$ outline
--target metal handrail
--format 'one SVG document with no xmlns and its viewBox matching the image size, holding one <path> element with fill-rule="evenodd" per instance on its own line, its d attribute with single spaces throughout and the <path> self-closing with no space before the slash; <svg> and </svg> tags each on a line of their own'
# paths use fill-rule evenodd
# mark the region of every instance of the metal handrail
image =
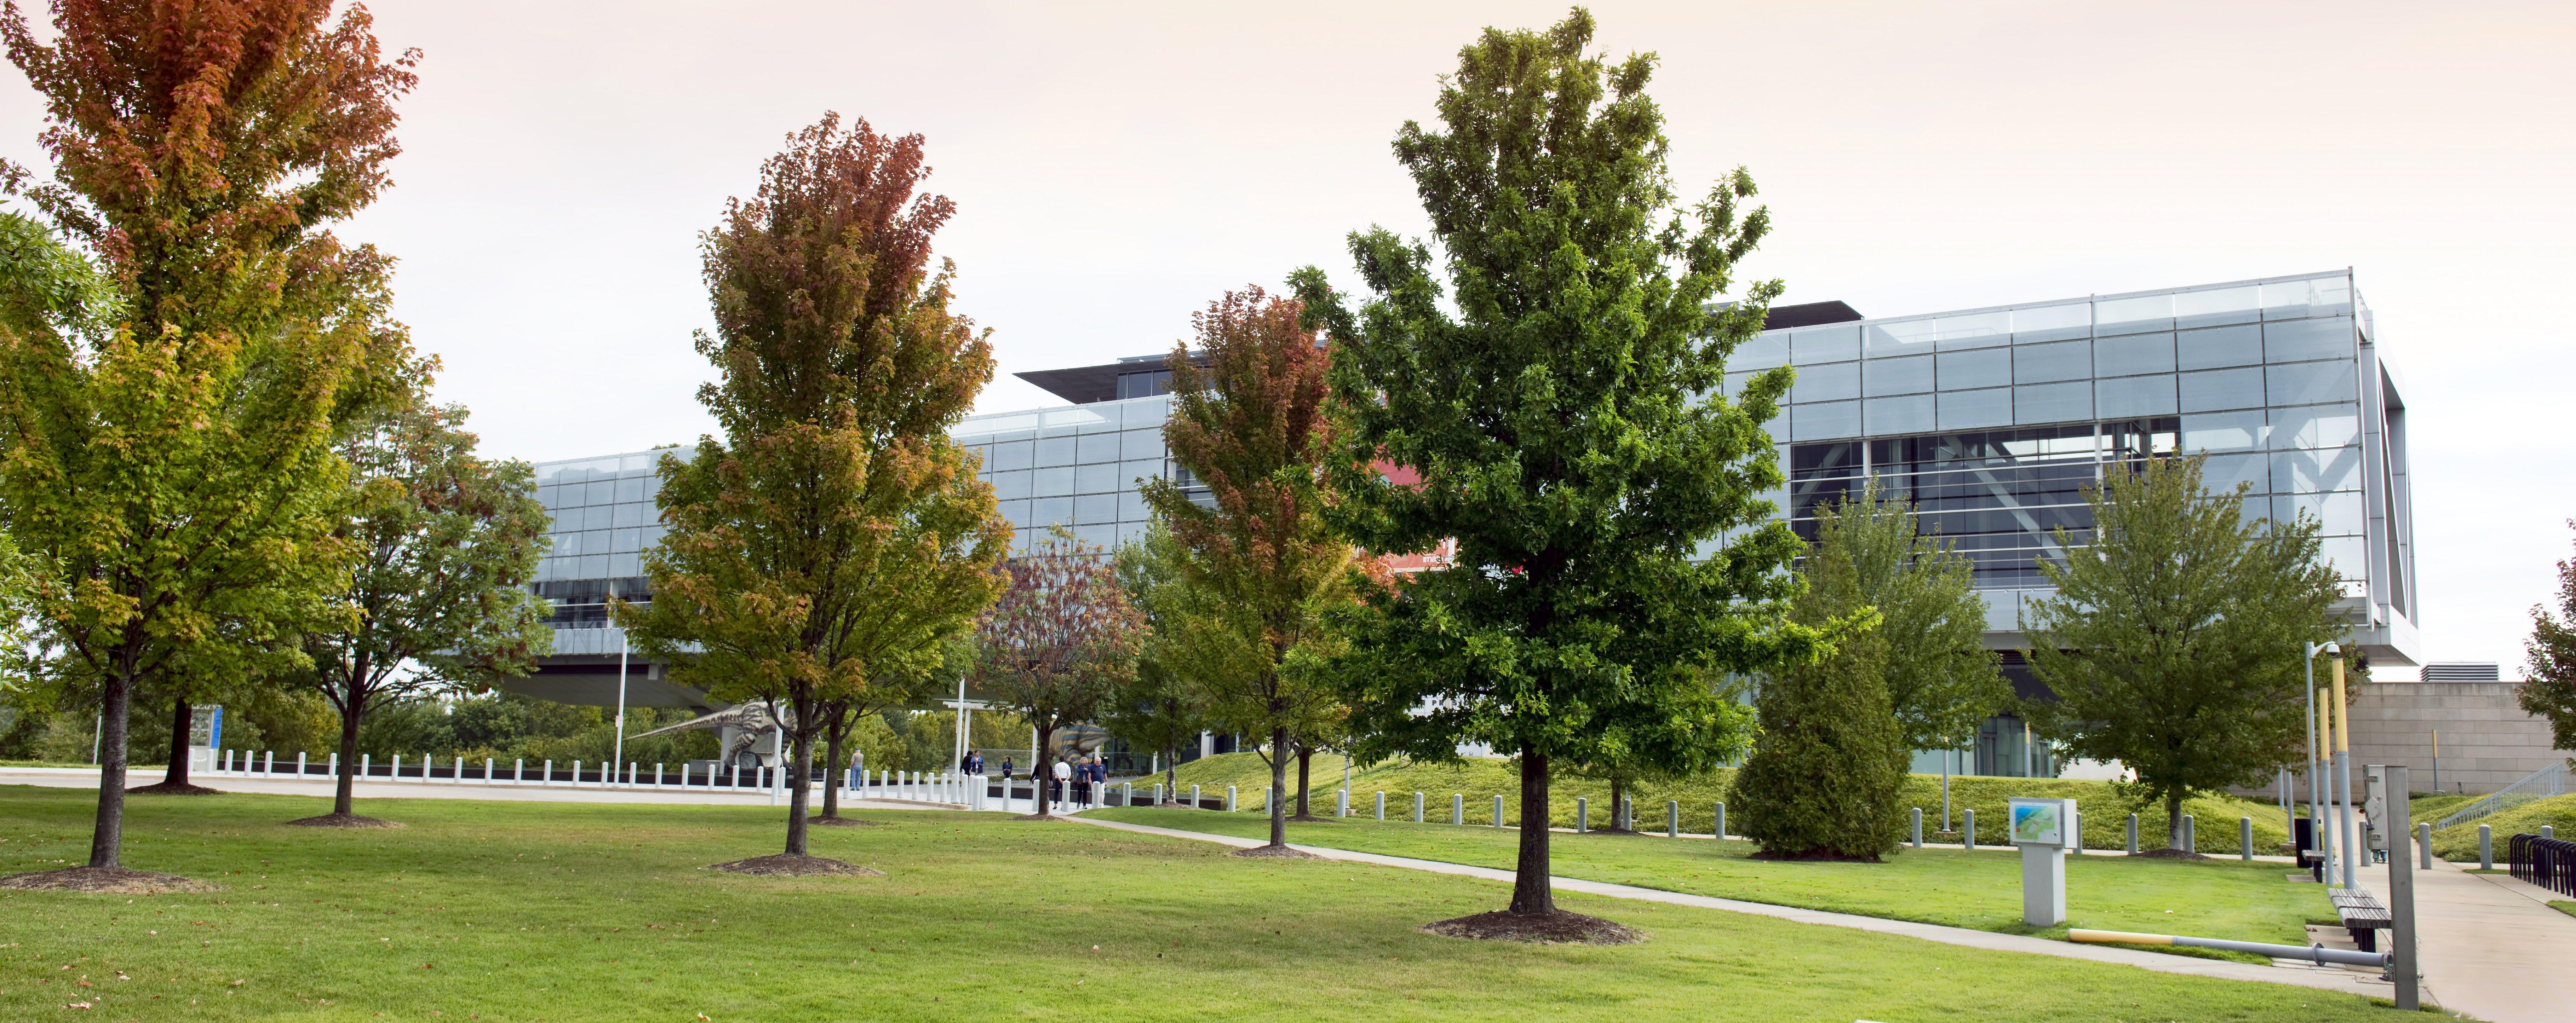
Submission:
<svg viewBox="0 0 2576 1023">
<path fill-rule="evenodd" d="M 2576 842 L 2523 833 L 2510 836 L 2508 852 L 2511 877 L 2558 893 L 2576 897 Z"/>
<path fill-rule="evenodd" d="M 2570 777 L 2568 767 L 2563 761 L 2546 767 L 2435 822 L 2437 831 L 2462 822 L 2475 820 L 2526 802 L 2570 792 Z"/>
</svg>

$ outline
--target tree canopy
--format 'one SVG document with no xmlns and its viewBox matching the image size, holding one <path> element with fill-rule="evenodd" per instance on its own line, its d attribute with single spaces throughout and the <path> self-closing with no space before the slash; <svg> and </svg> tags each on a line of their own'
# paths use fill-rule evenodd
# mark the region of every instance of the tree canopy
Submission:
<svg viewBox="0 0 2576 1023">
<path fill-rule="evenodd" d="M 1367 550 L 1424 553 L 1454 539 L 1455 559 L 1407 577 L 1352 617 L 1352 653 L 1340 671 L 1357 729 L 1384 751 L 1446 759 L 1465 741 L 1518 755 L 1521 820 L 1545 821 L 1549 770 L 1654 748 L 1662 759 L 1715 758 L 1740 746 L 1748 719 L 1710 680 L 1805 654 L 1813 634 L 1781 619 L 1798 540 L 1758 495 L 1782 481 L 1763 422 L 1775 415 L 1789 372 L 1756 374 L 1733 402 L 1719 388 L 1727 354 L 1760 331 L 1778 282 L 1737 283 L 1738 265 L 1771 228 L 1748 173 L 1733 172 L 1687 209 L 1675 209 L 1661 111 L 1645 91 L 1656 58 L 1590 56 L 1594 19 L 1580 9 L 1546 32 L 1489 30 L 1462 51 L 1437 100 L 1440 127 L 1406 123 L 1393 148 L 1414 181 L 1439 252 L 1378 227 L 1348 238 L 1368 299 L 1349 308 L 1313 267 L 1295 275 L 1299 295 L 1328 329 L 1340 455 L 1328 461 L 1336 525 Z M 1512 915 L 1552 915 L 1547 828 L 1522 827 Z"/>
<path fill-rule="evenodd" d="M 2345 629 L 2330 609 L 2342 593 L 2335 569 L 2320 558 L 2319 522 L 2308 514 L 2287 523 L 2244 517 L 2245 485 L 2213 494 L 2204 489 L 2201 456 L 2109 464 L 2101 484 L 2086 491 L 2094 525 L 2088 538 L 2060 527 L 2055 535 L 2066 561 L 2040 563 L 2056 592 L 2029 605 L 2024 622 L 2033 672 L 2055 697 L 2026 703 L 2034 729 L 2078 757 L 2119 762 L 2136 771 L 2139 797 L 2165 804 L 2172 841 L 2180 842 L 2181 801 L 2196 792 L 2263 783 L 2278 767 L 2300 761 L 2305 733 L 2305 644 L 2335 641 Z"/>
<path fill-rule="evenodd" d="M 1127 598 L 1108 552 L 1080 543 L 1059 527 L 1028 553 L 1011 561 L 1002 593 L 978 628 L 979 653 L 974 676 L 979 687 L 1025 718 L 1038 735 L 1029 772 L 1040 792 L 1034 815 L 1050 816 L 1046 771 L 1055 756 L 1053 736 L 1057 729 L 1096 717 L 1104 701 L 1132 680 L 1145 634 L 1145 618 Z"/>
<path fill-rule="evenodd" d="M 1816 509 L 1816 546 L 1806 557 L 1809 582 L 1849 587 L 1848 606 L 1875 608 L 1883 653 L 1885 688 L 1906 749 L 1947 750 L 1972 742 L 1982 721 L 2005 708 L 2014 695 L 1997 668 L 1998 656 L 1982 647 L 1986 604 L 1973 588 L 1973 562 L 1936 535 L 1919 533 L 1912 498 L 1883 492 L 1873 479 L 1859 492 Z"/>
<path fill-rule="evenodd" d="M 965 630 L 993 599 L 1011 533 L 970 455 L 946 436 L 993 371 L 987 335 L 950 308 L 953 266 L 930 267 L 932 236 L 955 211 L 948 198 L 913 194 L 927 174 L 921 136 L 890 137 L 828 114 L 764 164 L 755 197 L 729 201 L 723 221 L 702 238 L 703 270 L 716 325 L 696 343 L 721 376 L 699 393 L 725 435 L 701 438 L 694 459 L 662 458 L 659 500 L 668 533 L 645 558 L 652 599 L 619 612 L 638 649 L 671 664 L 670 677 L 728 701 L 768 700 L 789 712 L 791 802 L 785 855 L 806 856 L 807 770 L 828 705 L 910 700 L 943 660 L 945 642 Z"/>
<path fill-rule="evenodd" d="M 2538 605 L 2532 609 L 2533 631 L 2525 646 L 2529 666 L 2528 678 L 2517 695 L 2523 710 L 2550 721 L 2555 749 L 2576 751 L 2576 558 L 2557 562 L 2558 587 L 2556 609 Z"/>
</svg>

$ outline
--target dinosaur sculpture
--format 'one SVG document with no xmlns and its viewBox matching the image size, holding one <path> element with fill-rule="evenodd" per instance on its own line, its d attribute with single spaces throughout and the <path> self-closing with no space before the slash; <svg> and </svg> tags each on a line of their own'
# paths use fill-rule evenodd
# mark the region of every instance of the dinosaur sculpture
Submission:
<svg viewBox="0 0 2576 1023">
<path fill-rule="evenodd" d="M 752 747 L 775 729 L 795 727 L 793 709 L 766 701 L 754 701 L 736 705 L 698 718 L 630 736 L 635 739 L 682 730 L 697 729 L 734 729 L 734 740 L 722 749 L 720 761 L 732 763 L 741 752 Z M 776 752 L 760 756 L 764 764 L 774 766 L 780 759 Z"/>
</svg>

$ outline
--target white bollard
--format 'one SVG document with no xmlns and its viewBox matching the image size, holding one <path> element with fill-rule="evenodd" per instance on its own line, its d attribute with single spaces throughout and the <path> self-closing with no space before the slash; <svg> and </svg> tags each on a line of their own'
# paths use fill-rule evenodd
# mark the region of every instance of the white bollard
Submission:
<svg viewBox="0 0 2576 1023">
<path fill-rule="evenodd" d="M 1575 831 L 1579 834 L 1588 833 L 1588 797 L 1576 797 Z"/>
<path fill-rule="evenodd" d="M 1919 806 L 1911 809 L 1910 822 L 1910 844 L 1915 848 L 1919 849 L 1923 847 L 1922 825 L 1923 813 Z"/>
<path fill-rule="evenodd" d="M 524 785 L 524 758 L 514 758 L 514 785 Z"/>
<path fill-rule="evenodd" d="M 571 776 L 571 786 L 578 788 L 581 780 L 579 776 L 581 774 L 584 761 L 577 759 L 572 763 Z"/>
<path fill-rule="evenodd" d="M 493 783 L 495 777 L 494 772 L 494 759 L 487 757 L 484 762 L 485 774 L 482 781 L 487 785 Z"/>
<path fill-rule="evenodd" d="M 1349 789 L 1336 789 L 1336 807 L 1335 814 L 1337 818 L 1345 818 L 1349 816 Z"/>
<path fill-rule="evenodd" d="M 1385 794 L 1382 790 L 1375 795 L 1375 818 L 1382 822 L 1385 818 Z"/>
<path fill-rule="evenodd" d="M 2186 814 L 2182 817 L 2183 829 L 2183 851 L 2190 853 L 2197 853 L 2196 830 L 2194 815 Z"/>
<path fill-rule="evenodd" d="M 1678 838 L 1679 813 L 1677 801 L 1667 801 L 1667 838 Z"/>
<path fill-rule="evenodd" d="M 2136 855 L 2139 851 L 2139 824 L 2138 815 L 2130 812 L 2127 816 L 2126 850 L 2129 855 Z"/>
<path fill-rule="evenodd" d="M 2251 862 L 2253 857 L 2252 822 L 2250 816 L 2240 817 L 2240 860 L 2244 862 Z"/>
<path fill-rule="evenodd" d="M 1973 808 L 1963 810 L 1963 827 L 1964 849 L 1973 852 L 1976 848 L 1976 831 L 1975 812 Z"/>
<path fill-rule="evenodd" d="M 264 769 L 263 773 L 272 776 L 274 775 L 275 761 L 275 756 L 274 751 L 266 751 L 264 758 Z"/>
<path fill-rule="evenodd" d="M 1237 808 L 1237 786 L 1228 785 L 1225 806 L 1226 812 L 1234 812 Z"/>
<path fill-rule="evenodd" d="M 1135 806 L 1134 793 L 1134 787 L 1132 782 L 1122 782 L 1121 787 L 1121 806 Z"/>
<path fill-rule="evenodd" d="M 296 758 L 296 774 L 301 779 L 307 772 L 307 753 L 299 751 Z"/>
<path fill-rule="evenodd" d="M 389 768 L 389 782 L 400 782 L 400 773 L 401 755 L 395 754 L 392 758 Z"/>
<path fill-rule="evenodd" d="M 1726 838 L 1726 805 L 1722 800 L 1715 804 L 1713 824 L 1713 837 L 1722 840 Z"/>
<path fill-rule="evenodd" d="M 1498 794 L 1493 797 L 1493 827 L 1500 828 L 1504 827 L 1504 797 Z"/>
<path fill-rule="evenodd" d="M 2480 870 L 2493 870 L 2493 856 L 2491 826 L 2487 824 L 2480 824 L 2478 828 L 2478 837 Z"/>
<path fill-rule="evenodd" d="M 1193 809 L 1197 809 L 1201 808 L 1201 786 L 1197 784 L 1193 784 L 1190 788 L 1190 797 L 1189 806 Z"/>
<path fill-rule="evenodd" d="M 1418 791 L 1414 794 L 1412 819 L 1414 823 L 1423 823 L 1425 815 L 1425 804 L 1424 793 Z"/>
<path fill-rule="evenodd" d="M 2418 828 L 2418 839 L 2419 861 L 2421 869 L 2428 871 L 2432 869 L 2432 822 L 2421 822 Z"/>
<path fill-rule="evenodd" d="M 1453 793 L 1452 821 L 1453 825 L 1463 825 L 1463 793 Z"/>
<path fill-rule="evenodd" d="M 550 786 L 552 782 L 552 762 L 550 758 L 543 761 L 541 779 L 541 785 Z"/>
</svg>

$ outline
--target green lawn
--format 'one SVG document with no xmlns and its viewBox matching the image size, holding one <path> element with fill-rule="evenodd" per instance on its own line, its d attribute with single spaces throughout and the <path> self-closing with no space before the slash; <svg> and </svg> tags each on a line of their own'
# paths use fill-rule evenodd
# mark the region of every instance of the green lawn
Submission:
<svg viewBox="0 0 2576 1023">
<path fill-rule="evenodd" d="M 696 1020 L 945 1019 L 1519 1019 L 2004 1020 L 2347 1020 L 2399 1018 L 2359 998 L 2281 986 L 2174 976 L 2087 962 L 1986 951 L 1682 907 L 1566 896 L 1565 905 L 1646 929 L 1651 940 L 1627 947 L 1538 947 L 1441 939 L 1416 930 L 1422 922 L 1498 907 L 1506 893 L 1497 883 L 1341 863 L 1245 860 L 1209 844 L 985 815 L 918 811 L 863 814 L 891 826 L 818 832 L 816 851 L 886 870 L 882 878 L 778 879 L 709 874 L 699 865 L 776 850 L 775 809 L 375 799 L 360 809 L 411 825 L 394 831 L 314 832 L 275 823 L 322 810 L 323 800 L 279 795 L 135 800 L 126 862 L 219 882 L 220 893 L 139 897 L 0 891 L 0 1019 L 64 1019 L 66 1002 L 90 1000 L 104 1019 Z M 83 791 L 0 786 L 0 872 L 51 867 L 85 849 L 91 794 Z"/>
<path fill-rule="evenodd" d="M 1565 876 L 1703 895 L 1996 931 L 2062 937 L 2069 927 L 2179 934 L 2304 945 L 2303 924 L 2335 920 L 2323 886 L 2287 882 L 2285 864 L 2139 859 L 2116 854 L 2071 857 L 2068 869 L 2069 925 L 2040 931 L 2021 924 L 2019 856 L 2016 850 L 1908 849 L 1879 864 L 1760 861 L 1747 858 L 1754 846 L 1742 841 L 1560 833 L 1550 841 L 1553 872 Z M 1509 869 L 1517 862 L 1516 830 L 1352 819 L 1289 825 L 1291 843 Z M 1267 837 L 1266 821 L 1254 815 L 1139 807 L 1091 811 L 1104 818 L 1234 836 Z"/>
</svg>

